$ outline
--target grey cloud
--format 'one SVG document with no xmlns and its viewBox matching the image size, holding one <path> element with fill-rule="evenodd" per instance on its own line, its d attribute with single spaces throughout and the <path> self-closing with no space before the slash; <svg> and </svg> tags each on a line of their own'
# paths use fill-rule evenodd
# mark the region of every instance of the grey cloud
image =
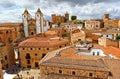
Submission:
<svg viewBox="0 0 120 79">
<path fill-rule="evenodd" d="M 73 7 L 73 6 L 77 5 L 81 6 L 85 5 L 89 3 L 93 3 L 94 4 L 104 2 L 102 3 L 107 3 L 105 2 L 110 3 L 111 3 L 120 1 L 120 0 L 53 0 L 54 2 L 55 4 L 55 2 L 58 3 L 65 3 L 63 2 L 67 3 Z M 49 1 L 50 0 L 48 0 L 48 1 Z M 52 2 L 51 1 L 51 3 L 52 3 Z"/>
<path fill-rule="evenodd" d="M 16 5 L 14 2 L 8 1 L 4 1 L 0 2 L 0 7 L 4 8 L 8 8 Z"/>
</svg>

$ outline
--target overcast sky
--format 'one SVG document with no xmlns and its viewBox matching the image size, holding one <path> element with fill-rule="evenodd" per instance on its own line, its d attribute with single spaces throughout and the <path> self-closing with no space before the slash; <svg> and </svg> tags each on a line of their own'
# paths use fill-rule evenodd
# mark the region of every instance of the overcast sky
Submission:
<svg viewBox="0 0 120 79">
<path fill-rule="evenodd" d="M 66 11 L 71 15 L 77 15 L 78 19 L 88 19 L 93 18 L 91 19 L 96 18 L 96 19 L 98 18 L 102 18 L 104 13 L 109 13 L 111 18 L 120 18 L 120 0 L 0 0 L 0 23 L 3 22 L 22 22 L 22 13 L 24 12 L 25 8 L 27 8 L 29 12 L 33 17 L 34 18 L 36 10 L 39 8 L 40 8 L 43 14 L 45 19 L 50 20 L 51 20 L 51 14 L 55 14 L 64 15 L 64 14 Z"/>
</svg>

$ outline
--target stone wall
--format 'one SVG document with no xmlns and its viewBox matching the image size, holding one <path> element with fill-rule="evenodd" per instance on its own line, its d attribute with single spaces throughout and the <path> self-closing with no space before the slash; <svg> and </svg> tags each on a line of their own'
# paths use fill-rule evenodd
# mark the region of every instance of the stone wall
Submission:
<svg viewBox="0 0 120 79">
<path fill-rule="evenodd" d="M 104 71 L 92 70 L 76 69 L 75 69 L 71 67 L 72 68 L 58 67 L 60 66 L 56 67 L 48 66 L 40 65 L 41 78 L 42 77 L 46 77 L 46 79 L 57 79 L 55 78 L 59 79 L 63 78 L 61 79 L 94 79 L 92 78 L 96 79 L 100 78 L 101 79 L 108 79 L 107 76 L 108 76 L 108 72 Z"/>
<path fill-rule="evenodd" d="M 47 48 L 33 47 L 29 48 L 31 47 L 28 48 L 28 47 L 23 48 L 19 48 L 19 55 L 20 53 L 19 57 L 21 66 L 27 68 L 27 66 L 31 66 L 31 68 L 35 68 L 35 63 L 39 63 L 39 62 L 43 57 L 45 55 L 49 52 L 55 50 L 56 50 L 63 47 L 70 45 L 68 44 L 62 44 L 62 45 L 49 48 L 45 47 Z M 30 59 L 26 59 L 26 54 L 29 53 L 30 55 Z M 29 64 L 26 62 L 30 61 L 30 63 Z"/>
</svg>

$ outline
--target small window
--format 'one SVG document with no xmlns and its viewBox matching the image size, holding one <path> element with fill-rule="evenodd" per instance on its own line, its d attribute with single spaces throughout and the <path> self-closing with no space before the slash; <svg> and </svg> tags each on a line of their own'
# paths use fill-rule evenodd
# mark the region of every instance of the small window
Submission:
<svg viewBox="0 0 120 79">
<path fill-rule="evenodd" d="M 59 46 L 60 49 L 62 46 Z"/>
<path fill-rule="evenodd" d="M 35 33 L 31 32 L 31 36 L 32 35 Z"/>
<path fill-rule="evenodd" d="M 99 52 L 97 52 L 98 57 L 99 56 Z"/>
<path fill-rule="evenodd" d="M 62 70 L 59 70 L 59 73 L 62 74 Z"/>
<path fill-rule="evenodd" d="M 92 77 L 93 75 L 93 73 L 89 73 L 89 76 Z"/>
<path fill-rule="evenodd" d="M 93 57 L 95 54 L 95 52 L 93 52 Z"/>
<path fill-rule="evenodd" d="M 49 48 L 46 49 L 49 50 Z"/>
<path fill-rule="evenodd" d="M 108 35 L 105 36 L 108 37 Z"/>
<path fill-rule="evenodd" d="M 111 72 L 109 72 L 109 76 L 113 76 Z"/>
<path fill-rule="evenodd" d="M 37 54 L 34 55 L 37 56 Z"/>
<path fill-rule="evenodd" d="M 31 47 L 30 50 L 33 50 Z"/>
<path fill-rule="evenodd" d="M 65 45 L 66 47 L 66 44 Z"/>
<path fill-rule="evenodd" d="M 24 47 L 23 50 L 25 49 Z"/>
<path fill-rule="evenodd" d="M 95 26 L 98 27 L 98 25 Z"/>
<path fill-rule="evenodd" d="M 40 50 L 41 50 L 41 48 L 37 48 Z"/>
<path fill-rule="evenodd" d="M 31 68 L 31 65 L 27 65 L 27 68 Z"/>
<path fill-rule="evenodd" d="M 63 31 L 66 32 L 66 30 Z"/>
<path fill-rule="evenodd" d="M 81 39 L 78 39 L 78 41 L 81 41 Z"/>
<path fill-rule="evenodd" d="M 75 75 L 76 74 L 75 71 L 72 71 L 72 75 Z"/>
<path fill-rule="evenodd" d="M 43 57 L 47 54 L 42 54 L 42 59 Z"/>
<path fill-rule="evenodd" d="M 8 34 L 8 31 L 6 31 L 6 34 Z"/>
<path fill-rule="evenodd" d="M 38 17 L 39 17 L 38 13 L 37 16 Z"/>
<path fill-rule="evenodd" d="M 5 56 L 5 60 L 7 60 L 7 56 Z"/>
</svg>

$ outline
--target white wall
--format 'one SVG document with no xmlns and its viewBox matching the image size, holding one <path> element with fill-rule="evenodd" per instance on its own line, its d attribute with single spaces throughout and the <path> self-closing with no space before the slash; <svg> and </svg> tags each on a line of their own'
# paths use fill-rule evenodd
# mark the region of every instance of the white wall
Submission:
<svg viewBox="0 0 120 79">
<path fill-rule="evenodd" d="M 111 34 L 104 34 L 101 36 L 111 39 L 113 39 L 113 35 Z"/>
<path fill-rule="evenodd" d="M 101 56 L 106 56 L 102 50 L 100 49 L 92 49 L 90 53 L 92 54 L 90 55 Z"/>
</svg>

